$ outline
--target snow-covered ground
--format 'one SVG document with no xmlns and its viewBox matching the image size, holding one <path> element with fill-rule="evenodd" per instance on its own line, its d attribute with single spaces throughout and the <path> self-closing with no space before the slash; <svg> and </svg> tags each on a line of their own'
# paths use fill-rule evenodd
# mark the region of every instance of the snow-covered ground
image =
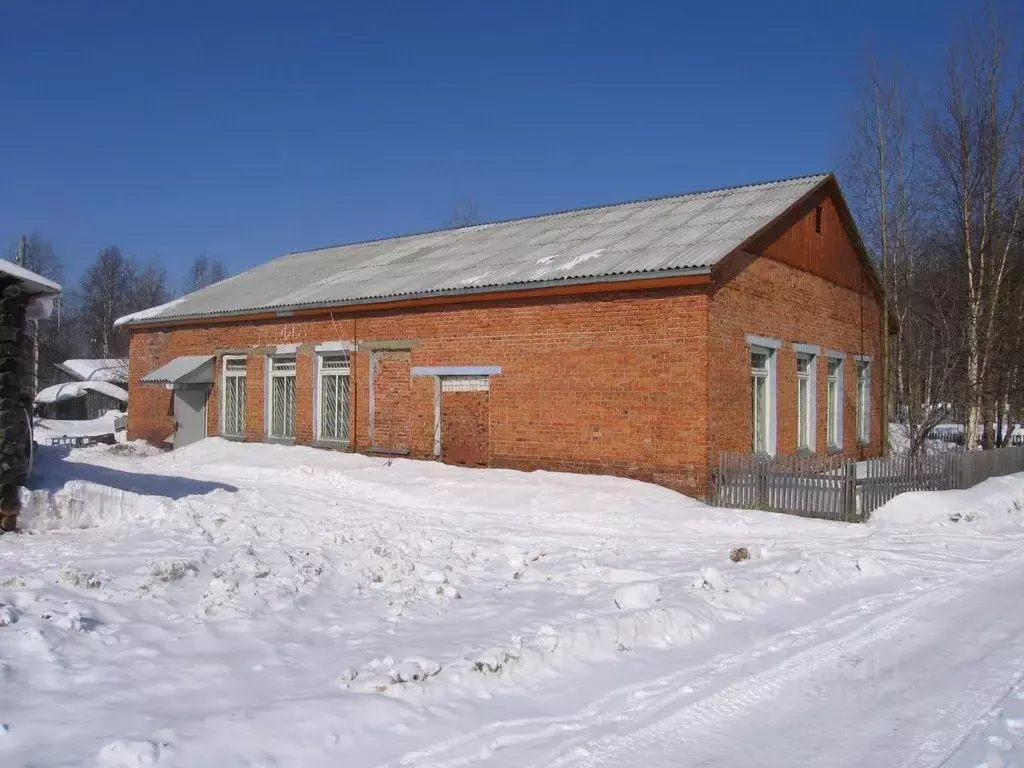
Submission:
<svg viewBox="0 0 1024 768">
<path fill-rule="evenodd" d="M 124 413 L 115 410 L 111 410 L 98 418 L 87 420 L 66 420 L 39 418 L 34 419 L 33 436 L 36 442 L 41 445 L 47 445 L 50 440 L 65 437 L 93 437 L 107 435 L 123 430 Z"/>
<path fill-rule="evenodd" d="M 1013 689 L 1024 673 L 1024 616 L 1015 597 L 1024 591 L 1024 475 L 988 481 L 973 491 L 907 494 L 876 513 L 870 525 L 845 525 L 772 514 L 713 509 L 656 486 L 606 477 L 482 470 L 211 439 L 169 454 L 134 443 L 41 453 L 22 519 L 26 534 L 0 537 L 0 766 L 437 766 L 938 765 L 951 754 L 958 768 L 997 756 L 1011 762 L 1020 729 Z"/>
<path fill-rule="evenodd" d="M 889 444 L 890 452 L 897 455 L 908 454 L 910 447 L 910 438 L 908 425 L 894 422 L 889 424 Z M 934 438 L 929 438 L 924 441 L 923 448 L 924 453 L 930 455 L 962 450 L 961 446 L 956 443 Z"/>
</svg>

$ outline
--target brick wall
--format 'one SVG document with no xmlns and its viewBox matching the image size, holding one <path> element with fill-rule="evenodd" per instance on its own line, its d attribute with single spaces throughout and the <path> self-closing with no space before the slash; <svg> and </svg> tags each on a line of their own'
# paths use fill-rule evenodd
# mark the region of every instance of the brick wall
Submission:
<svg viewBox="0 0 1024 768">
<path fill-rule="evenodd" d="M 435 379 L 409 375 L 414 366 L 501 366 L 487 396 L 487 462 L 492 466 L 608 473 L 648 480 L 698 495 L 705 493 L 712 450 L 751 450 L 751 397 L 748 333 L 783 340 L 777 353 L 778 453 L 796 452 L 796 341 L 845 352 L 844 449 L 848 455 L 878 455 L 881 451 L 881 366 L 878 306 L 831 200 L 807 200 L 791 221 L 758 247 L 764 258 L 737 252 L 716 267 L 713 288 L 681 288 L 498 301 L 389 311 L 338 312 L 333 315 L 135 331 L 131 340 L 129 436 L 159 442 L 171 432 L 171 392 L 159 385 L 139 385 L 140 377 L 177 356 L 249 350 L 246 439 L 264 440 L 266 354 L 278 345 L 296 345 L 297 443 L 315 441 L 315 344 L 328 341 L 353 341 L 350 431 L 355 451 L 371 449 L 371 406 L 374 442 L 384 448 L 407 448 L 414 458 L 434 457 Z M 874 356 L 871 441 L 866 447 L 857 445 L 855 353 Z M 817 450 L 825 451 L 827 370 L 824 354 L 817 358 Z M 220 423 L 220 359 L 209 407 L 209 435 L 218 435 Z M 446 414 L 450 429 L 467 429 L 467 439 L 479 437 L 467 412 L 465 423 Z M 822 205 L 823 232 L 817 232 L 815 207 Z M 371 385 L 371 355 L 376 381 Z"/>
<path fill-rule="evenodd" d="M 412 444 L 413 413 L 412 382 L 410 371 L 411 352 L 407 350 L 372 351 L 373 380 L 372 385 L 374 409 L 372 422 L 373 426 L 372 447 L 384 450 L 409 450 Z"/>
<path fill-rule="evenodd" d="M 778 454 L 791 455 L 797 452 L 797 391 L 795 342 L 821 346 L 821 353 L 817 358 L 817 417 L 816 452 L 826 452 L 827 374 L 826 350 L 847 353 L 844 364 L 843 453 L 853 457 L 881 456 L 882 412 L 882 369 L 879 307 L 865 277 L 859 290 L 848 289 L 790 264 L 824 264 L 829 271 L 846 275 L 861 267 L 845 233 L 828 241 L 834 248 L 827 259 L 818 253 L 828 243 L 815 232 L 814 205 L 809 205 L 803 217 L 779 240 L 765 248 L 765 257 L 736 253 L 723 263 L 710 303 L 709 429 L 713 451 L 750 451 L 752 442 L 750 351 L 744 338 L 749 334 L 781 340 L 785 344 L 777 353 Z M 873 357 L 870 443 L 865 446 L 858 445 L 856 422 L 856 380 L 855 353 Z M 841 226 L 831 206 L 824 205 L 824 234 Z M 801 258 L 801 248 L 817 253 L 814 259 Z M 776 258 L 785 253 L 787 264 Z"/>
<path fill-rule="evenodd" d="M 492 377 L 488 399 L 489 463 L 496 466 L 616 473 L 650 480 L 694 493 L 700 492 L 707 464 L 706 377 L 707 295 L 692 288 L 509 301 L 425 309 L 313 317 L 136 331 L 131 341 L 129 434 L 158 443 L 171 433 L 171 392 L 161 385 L 140 385 L 140 377 L 176 356 L 297 344 L 297 443 L 313 442 L 313 344 L 328 341 L 382 342 L 408 339 L 410 348 L 398 354 L 408 359 L 399 372 L 386 364 L 378 376 L 396 375 L 395 384 L 404 388 L 401 396 L 389 400 L 380 386 L 374 393 L 374 429 L 390 431 L 389 419 L 403 425 L 412 456 L 433 457 L 435 383 L 431 377 L 408 377 L 408 366 L 501 366 L 502 374 Z M 353 432 L 356 451 L 370 448 L 370 354 L 386 358 L 395 354 L 361 349 L 353 354 Z M 261 440 L 265 434 L 265 349 L 248 357 L 246 439 Z M 220 360 L 208 412 L 209 435 L 219 434 L 220 408 Z"/>
</svg>

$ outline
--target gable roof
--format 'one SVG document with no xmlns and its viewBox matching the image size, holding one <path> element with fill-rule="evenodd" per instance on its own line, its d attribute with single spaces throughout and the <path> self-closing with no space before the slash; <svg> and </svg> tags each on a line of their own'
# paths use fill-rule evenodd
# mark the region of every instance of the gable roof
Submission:
<svg viewBox="0 0 1024 768">
<path fill-rule="evenodd" d="M 649 277 L 710 273 L 710 268 L 831 178 L 830 174 L 810 176 L 571 211 L 292 253 L 159 307 L 118 319 L 117 325 L 157 322 L 196 317 L 210 317 L 376 303 L 381 301 Z"/>
</svg>

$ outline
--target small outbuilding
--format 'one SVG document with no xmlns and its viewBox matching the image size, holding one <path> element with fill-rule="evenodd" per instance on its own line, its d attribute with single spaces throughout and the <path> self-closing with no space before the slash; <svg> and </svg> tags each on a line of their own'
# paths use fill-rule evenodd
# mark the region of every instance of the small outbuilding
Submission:
<svg viewBox="0 0 1024 768">
<path fill-rule="evenodd" d="M 126 411 L 128 399 L 128 392 L 118 385 L 102 381 L 78 381 L 53 385 L 37 392 L 35 399 L 37 411 L 45 418 L 74 421 L 95 419 L 112 410 Z"/>
<path fill-rule="evenodd" d="M 55 364 L 64 381 L 40 390 L 35 397 L 37 412 L 46 418 L 60 420 L 94 420 L 113 410 L 126 411 L 128 402 L 128 393 L 126 389 L 128 377 L 128 358 L 108 359 L 71 359 Z"/>
</svg>

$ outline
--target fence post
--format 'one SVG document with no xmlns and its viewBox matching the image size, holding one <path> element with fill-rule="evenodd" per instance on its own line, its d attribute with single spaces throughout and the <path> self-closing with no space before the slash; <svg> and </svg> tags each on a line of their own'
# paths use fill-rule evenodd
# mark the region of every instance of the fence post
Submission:
<svg viewBox="0 0 1024 768">
<path fill-rule="evenodd" d="M 846 463 L 845 471 L 843 520 L 847 522 L 857 522 L 856 502 L 857 490 L 857 462 L 851 460 Z"/>
<path fill-rule="evenodd" d="M 755 457 L 753 462 L 755 470 L 756 484 L 756 500 L 757 508 L 763 510 L 767 509 L 768 495 L 768 471 L 767 462 L 761 461 L 759 457 Z"/>
<path fill-rule="evenodd" d="M 709 499 L 712 506 L 720 506 L 720 497 L 719 486 L 721 482 L 722 464 L 722 459 L 719 455 L 718 460 L 717 472 L 713 457 L 709 461 Z"/>
</svg>

